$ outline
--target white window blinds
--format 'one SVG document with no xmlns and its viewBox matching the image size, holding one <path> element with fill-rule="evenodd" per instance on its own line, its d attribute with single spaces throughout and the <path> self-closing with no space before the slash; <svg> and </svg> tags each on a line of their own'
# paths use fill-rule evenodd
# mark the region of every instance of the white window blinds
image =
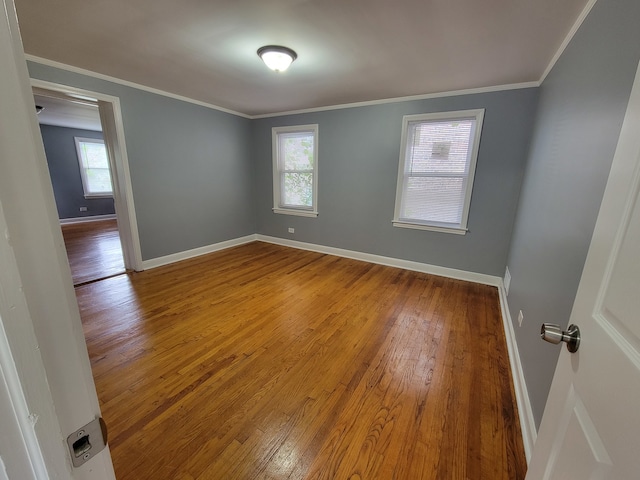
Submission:
<svg viewBox="0 0 640 480">
<path fill-rule="evenodd" d="M 482 119 L 482 111 L 466 111 L 405 117 L 403 124 L 403 149 L 400 156 L 398 187 L 394 224 L 398 226 L 409 226 L 413 225 L 458 230 L 465 230 L 470 200 L 480 130 Z"/>
</svg>

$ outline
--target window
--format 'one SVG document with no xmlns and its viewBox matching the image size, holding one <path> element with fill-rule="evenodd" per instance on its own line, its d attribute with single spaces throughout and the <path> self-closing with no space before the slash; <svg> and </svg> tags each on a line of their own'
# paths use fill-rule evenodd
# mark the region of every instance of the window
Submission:
<svg viewBox="0 0 640 480">
<path fill-rule="evenodd" d="M 276 127 L 272 128 L 273 160 L 273 182 L 274 204 L 273 210 L 275 213 L 314 217 L 318 215 L 317 206 L 318 138 L 318 125 L 302 125 L 304 126 Z"/>
<path fill-rule="evenodd" d="M 393 226 L 439 231 L 465 235 L 484 110 L 464 111 L 405 116 L 403 122 L 395 211 Z"/>
<path fill-rule="evenodd" d="M 96 197 L 112 197 L 112 185 L 108 159 L 105 145 L 103 140 L 98 139 L 75 137 L 76 146 L 85 198 Z"/>
</svg>

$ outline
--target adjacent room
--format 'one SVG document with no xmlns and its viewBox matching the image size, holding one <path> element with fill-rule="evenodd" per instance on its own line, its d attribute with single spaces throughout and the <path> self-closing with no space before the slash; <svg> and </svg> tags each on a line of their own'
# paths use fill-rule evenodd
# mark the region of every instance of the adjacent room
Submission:
<svg viewBox="0 0 640 480">
<path fill-rule="evenodd" d="M 6 222 L 7 238 L 30 239 L 12 244 L 45 386 L 23 380 L 36 360 L 15 361 L 27 412 L 41 387 L 55 410 L 37 427 L 23 467 L 0 450 L 8 474 L 36 469 L 82 479 L 449 479 L 630 478 L 640 465 L 628 446 L 638 439 L 640 415 L 624 413 L 640 393 L 640 328 L 634 314 L 640 277 L 637 204 L 640 32 L 640 3 L 633 0 L 602 0 L 463 2 L 274 0 L 235 2 L 68 1 L 61 4 L 14 0 L 32 101 L 23 117 L 36 126 L 33 161 L 22 164 L 11 155 L 0 176 L 0 227 Z M 9 306 L 0 313 L 13 352 L 21 339 L 11 334 Z M 38 185 L 33 199 L 22 186 Z"/>
<path fill-rule="evenodd" d="M 85 100 L 61 98 L 51 91 L 36 89 L 34 99 L 57 208 L 74 284 L 79 285 L 99 280 L 125 272 L 123 256 L 115 209 L 109 162 L 103 136 L 98 106 Z"/>
</svg>

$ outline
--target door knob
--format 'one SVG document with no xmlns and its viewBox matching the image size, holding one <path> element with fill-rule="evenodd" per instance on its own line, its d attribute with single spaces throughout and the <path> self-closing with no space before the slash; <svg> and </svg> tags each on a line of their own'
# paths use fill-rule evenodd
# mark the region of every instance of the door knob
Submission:
<svg viewBox="0 0 640 480">
<path fill-rule="evenodd" d="M 541 328 L 541 338 L 544 340 L 553 344 L 557 344 L 564 341 L 567 345 L 567 348 L 572 354 L 578 350 L 580 343 L 580 330 L 578 326 L 571 324 L 567 331 L 562 331 L 560 326 L 553 324 L 548 324 L 544 323 Z"/>
</svg>

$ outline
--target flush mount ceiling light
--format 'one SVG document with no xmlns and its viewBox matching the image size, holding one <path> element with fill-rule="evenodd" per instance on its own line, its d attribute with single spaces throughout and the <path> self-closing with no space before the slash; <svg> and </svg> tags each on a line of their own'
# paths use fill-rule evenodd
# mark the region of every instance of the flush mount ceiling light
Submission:
<svg viewBox="0 0 640 480">
<path fill-rule="evenodd" d="M 270 45 L 259 48 L 257 52 L 268 68 L 277 72 L 284 72 L 297 57 L 296 52 L 286 47 Z"/>
</svg>

